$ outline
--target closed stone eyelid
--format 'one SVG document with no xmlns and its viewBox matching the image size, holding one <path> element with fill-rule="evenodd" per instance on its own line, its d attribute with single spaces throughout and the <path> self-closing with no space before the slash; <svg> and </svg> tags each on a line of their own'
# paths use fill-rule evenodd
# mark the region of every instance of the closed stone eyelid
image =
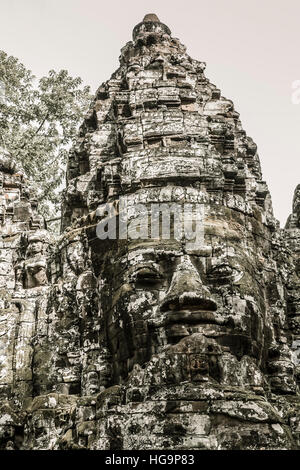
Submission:
<svg viewBox="0 0 300 470">
<path fill-rule="evenodd" d="M 225 268 L 228 268 L 232 270 L 237 269 L 233 267 L 229 264 L 224 263 L 222 264 L 217 265 L 210 267 L 210 268 L 208 272 L 211 273 L 212 273 Z"/>
<path fill-rule="evenodd" d="M 232 277 L 232 282 L 234 283 L 238 282 L 243 278 L 244 274 L 244 270 L 241 270 L 228 264 L 224 264 L 222 265 L 216 266 L 210 269 L 208 273 L 207 272 L 208 276 L 213 275 L 218 275 L 220 278 L 222 275 L 221 269 L 224 268 L 228 270 L 224 272 L 224 276 L 228 276 Z"/>
<path fill-rule="evenodd" d="M 140 268 L 131 274 L 131 279 L 138 279 L 139 277 L 142 278 L 142 276 L 148 276 L 146 275 L 153 276 L 157 276 L 157 278 L 161 278 L 162 277 L 160 272 L 156 269 L 152 267 L 148 266 L 146 266 L 141 268 Z"/>
</svg>

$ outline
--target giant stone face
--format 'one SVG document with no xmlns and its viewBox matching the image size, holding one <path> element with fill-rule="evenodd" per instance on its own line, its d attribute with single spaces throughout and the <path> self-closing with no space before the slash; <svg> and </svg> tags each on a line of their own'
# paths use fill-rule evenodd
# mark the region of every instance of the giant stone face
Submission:
<svg viewBox="0 0 300 470">
<path fill-rule="evenodd" d="M 270 235 L 259 222 L 250 217 L 245 217 L 223 206 L 206 205 L 203 218 L 204 234 L 203 244 L 192 250 L 188 241 L 183 238 L 178 242 L 175 238 L 165 239 L 161 237 L 156 239 L 116 240 L 106 254 L 106 261 L 103 265 L 104 288 L 101 295 L 109 348 L 112 354 L 113 368 L 113 382 L 118 383 L 124 381 L 136 363 L 144 368 L 148 361 L 162 353 L 174 358 L 168 374 L 174 373 L 174 380 L 179 382 L 183 380 L 200 381 L 209 377 L 219 383 L 244 383 L 255 368 L 257 380 L 250 384 L 255 387 L 266 386 L 262 375 L 267 371 L 270 352 L 276 343 L 276 330 L 273 323 L 273 312 L 280 307 L 283 322 L 285 318 L 284 288 L 276 273 L 276 262 L 273 258 Z M 293 380 L 289 378 L 287 387 L 294 388 Z M 241 358 L 244 365 L 240 365 Z"/>
</svg>

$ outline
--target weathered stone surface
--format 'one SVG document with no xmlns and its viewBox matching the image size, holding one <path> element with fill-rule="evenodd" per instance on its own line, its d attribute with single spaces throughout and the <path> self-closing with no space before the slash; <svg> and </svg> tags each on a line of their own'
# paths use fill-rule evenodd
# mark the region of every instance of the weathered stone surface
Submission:
<svg viewBox="0 0 300 470">
<path fill-rule="evenodd" d="M 0 447 L 8 449 L 289 449 L 299 448 L 300 274 L 300 187 L 296 189 L 292 213 L 283 231 L 273 215 L 271 198 L 262 176 L 256 146 L 246 134 L 232 103 L 204 75 L 205 64 L 189 58 L 184 47 L 154 14 L 149 14 L 134 28 L 133 39 L 121 51 L 119 69 L 98 90 L 69 157 L 61 234 L 55 241 L 48 233 L 24 182 L 24 176 L 7 153 L 2 152 L 0 159 L 1 180 L 0 325 L 0 397 Z M 187 238 L 140 237 L 101 241 L 95 232 L 98 222 L 103 220 L 108 201 L 121 219 L 121 198 L 126 198 L 130 233 L 134 235 L 139 203 L 146 209 L 142 223 L 146 229 L 152 203 L 202 204 L 204 225 L 203 245 L 194 249 Z"/>
</svg>

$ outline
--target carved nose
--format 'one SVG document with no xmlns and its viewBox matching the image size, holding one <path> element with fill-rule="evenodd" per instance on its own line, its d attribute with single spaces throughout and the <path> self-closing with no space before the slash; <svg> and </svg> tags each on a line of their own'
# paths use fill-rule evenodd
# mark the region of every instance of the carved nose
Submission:
<svg viewBox="0 0 300 470">
<path fill-rule="evenodd" d="M 212 298 L 208 288 L 204 286 L 198 273 L 190 261 L 189 266 L 185 264 L 178 265 L 179 266 L 174 274 L 169 288 L 165 298 L 162 303 L 161 308 L 162 311 L 191 309 L 194 310 L 204 310 L 215 311 L 217 308 L 217 304 Z"/>
</svg>

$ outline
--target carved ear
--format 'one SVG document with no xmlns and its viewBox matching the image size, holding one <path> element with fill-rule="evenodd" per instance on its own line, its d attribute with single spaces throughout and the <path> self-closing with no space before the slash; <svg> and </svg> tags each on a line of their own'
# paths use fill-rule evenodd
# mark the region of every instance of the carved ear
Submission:
<svg viewBox="0 0 300 470">
<path fill-rule="evenodd" d="M 293 212 L 289 217 L 286 224 L 284 231 L 284 237 L 291 254 L 293 269 L 293 278 L 292 282 L 297 284 L 297 289 L 299 289 L 298 279 L 300 279 L 300 183 L 295 190 L 293 201 Z"/>
<path fill-rule="evenodd" d="M 287 308 L 289 330 L 292 334 L 291 338 L 292 342 L 291 346 L 292 352 L 292 358 L 295 368 L 295 377 L 299 384 L 300 374 L 300 301 L 300 185 L 298 185 L 295 191 L 293 201 L 293 212 L 289 217 L 284 232 L 285 239 L 291 254 L 289 264 L 290 274 L 287 279 Z"/>
<path fill-rule="evenodd" d="M 290 279 L 290 283 L 297 285 L 292 286 L 298 291 L 299 287 L 300 273 L 300 183 L 295 190 L 293 201 L 293 212 L 289 217 L 286 224 L 284 231 L 284 237 L 289 249 L 291 253 L 291 262 L 293 266 L 292 273 L 292 279 Z M 299 313 L 300 316 L 300 310 Z"/>
<path fill-rule="evenodd" d="M 297 388 L 296 377 L 297 373 L 295 364 L 293 360 L 293 355 L 289 346 L 285 344 L 278 344 L 279 343 L 270 347 L 268 353 L 267 369 L 268 379 L 272 392 L 276 394 L 296 394 Z"/>
</svg>

